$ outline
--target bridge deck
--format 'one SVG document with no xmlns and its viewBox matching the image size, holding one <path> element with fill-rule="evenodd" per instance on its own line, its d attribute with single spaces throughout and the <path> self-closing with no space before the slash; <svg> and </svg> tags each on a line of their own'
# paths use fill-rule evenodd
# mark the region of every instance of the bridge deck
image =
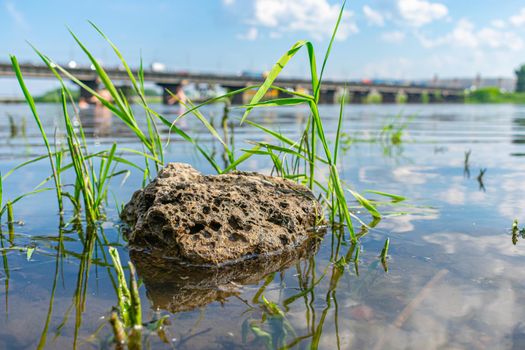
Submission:
<svg viewBox="0 0 525 350">
<path fill-rule="evenodd" d="M 260 78 L 232 75 L 220 74 L 175 72 L 159 72 L 147 70 L 143 72 L 145 81 L 152 82 L 162 86 L 177 85 L 185 82 L 215 84 L 227 87 L 238 88 L 262 83 L 265 79 L 261 76 Z M 323 80 L 322 90 L 336 90 L 346 88 L 349 92 L 358 93 L 367 93 L 373 90 L 383 94 L 395 94 L 401 91 L 409 95 L 417 95 L 438 93 L 443 96 L 460 97 L 464 95 L 464 89 L 434 86 L 395 85 L 383 84 L 367 84 L 351 81 Z M 53 74 L 46 65 L 20 64 L 24 77 L 31 78 L 54 78 Z M 94 81 L 97 77 L 96 72 L 88 67 L 67 68 L 67 70 L 80 80 L 85 81 Z M 311 84 L 309 80 L 301 79 L 280 77 L 276 82 L 279 86 L 286 88 L 295 88 L 299 86 L 306 88 Z M 111 80 L 125 82 L 129 80 L 127 73 L 123 69 L 107 67 L 106 71 Z M 10 64 L 6 63 L 0 63 L 0 77 L 14 77 L 15 75 Z"/>
</svg>

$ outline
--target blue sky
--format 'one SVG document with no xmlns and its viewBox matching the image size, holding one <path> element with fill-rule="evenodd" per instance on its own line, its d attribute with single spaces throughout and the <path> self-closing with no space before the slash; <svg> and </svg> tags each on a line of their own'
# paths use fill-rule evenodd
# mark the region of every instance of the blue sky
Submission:
<svg viewBox="0 0 525 350">
<path fill-rule="evenodd" d="M 100 26 L 121 49 L 132 65 L 137 65 L 141 54 L 145 63 L 162 62 L 171 69 L 238 73 L 243 70 L 264 71 L 296 40 L 305 39 L 313 41 L 321 55 L 326 46 L 341 3 L 335 0 L 176 0 L 143 1 L 131 0 L 98 1 L 29 0 L 0 0 L 0 60 L 8 60 L 8 53 L 16 54 L 21 61 L 37 61 L 25 40 L 31 42 L 58 62 L 87 61 L 67 32 L 66 25 L 72 28 L 103 63 L 110 65 L 117 62 L 111 50 L 87 23 L 89 19 Z M 354 0 L 347 3 L 343 22 L 327 72 L 328 77 L 342 79 L 380 78 L 411 79 L 431 78 L 435 73 L 442 77 L 455 77 L 473 76 L 479 73 L 483 76 L 512 76 L 514 68 L 525 61 L 525 2 L 516 0 Z M 308 73 L 305 53 L 285 71 L 287 75 L 304 76 Z M 0 80 L 0 88 L 9 84 Z"/>
</svg>

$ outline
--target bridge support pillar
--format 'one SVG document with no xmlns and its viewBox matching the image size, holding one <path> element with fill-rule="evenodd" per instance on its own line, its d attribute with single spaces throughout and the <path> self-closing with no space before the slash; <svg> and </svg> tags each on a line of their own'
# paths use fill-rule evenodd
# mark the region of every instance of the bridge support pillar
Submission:
<svg viewBox="0 0 525 350">
<path fill-rule="evenodd" d="M 363 91 L 354 91 L 356 92 L 352 92 L 352 94 L 351 103 L 360 104 L 364 103 L 368 94 L 367 92 Z"/>
<path fill-rule="evenodd" d="M 405 95 L 407 96 L 406 101 L 408 103 L 422 103 L 423 101 L 423 93 L 409 93 Z"/>
<path fill-rule="evenodd" d="M 447 94 L 443 94 L 442 99 L 443 102 L 452 103 L 460 103 L 464 102 L 464 96 L 458 95 Z"/>
<path fill-rule="evenodd" d="M 186 102 L 186 96 L 184 92 L 181 84 L 157 84 L 162 87 L 162 100 L 163 104 L 169 105 L 173 105 L 181 102 Z M 172 94 L 175 95 L 176 96 L 172 96 Z"/>
<path fill-rule="evenodd" d="M 432 91 L 428 93 L 429 99 L 429 103 L 439 103 L 443 102 L 443 97 L 441 93 L 441 91 L 437 90 L 436 91 Z"/>
<path fill-rule="evenodd" d="M 80 92 L 79 97 L 89 103 L 91 103 L 93 96 L 93 94 L 82 86 L 78 86 L 80 87 Z M 92 80 L 86 80 L 80 81 L 89 88 L 93 90 L 97 91 L 99 87 L 99 82 L 96 79 Z"/>
<path fill-rule="evenodd" d="M 397 102 L 397 93 L 393 92 L 384 92 L 380 95 L 382 95 L 382 103 L 387 103 L 392 104 Z"/>
<path fill-rule="evenodd" d="M 234 95 L 230 97 L 231 104 L 234 105 L 243 105 L 245 102 L 245 93 L 243 92 Z M 243 88 L 245 86 L 223 86 L 223 88 L 230 92 Z"/>
<path fill-rule="evenodd" d="M 335 103 L 336 93 L 337 91 L 334 89 L 330 89 L 332 90 L 321 90 L 320 92 L 319 99 L 319 103 L 322 104 L 333 104 Z"/>
</svg>

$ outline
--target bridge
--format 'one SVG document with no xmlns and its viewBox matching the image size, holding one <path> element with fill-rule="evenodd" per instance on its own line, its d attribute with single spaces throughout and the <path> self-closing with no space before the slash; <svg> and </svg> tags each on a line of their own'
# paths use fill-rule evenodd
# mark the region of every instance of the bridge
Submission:
<svg viewBox="0 0 525 350">
<path fill-rule="evenodd" d="M 324 80 L 320 92 L 320 103 L 335 103 L 337 97 L 342 90 L 346 89 L 351 103 L 364 103 L 370 94 L 380 94 L 382 103 L 395 103 L 401 96 L 406 102 L 410 103 L 464 102 L 464 89 L 456 88 L 433 86 L 370 84 L 352 81 Z M 264 80 L 264 76 L 257 77 L 227 74 L 198 73 L 144 70 L 144 81 L 155 83 L 163 89 L 163 102 L 168 103 L 171 97 L 167 90 L 174 92 L 180 91 L 185 84 L 191 83 L 200 84 L 219 85 L 229 91 L 243 88 L 247 86 L 261 84 Z M 96 71 L 88 67 L 66 68 L 74 76 L 92 89 L 100 88 Z M 55 78 L 53 74 L 45 64 L 36 65 L 27 63 L 21 63 L 20 67 L 25 78 L 44 78 L 51 79 Z M 276 81 L 276 85 L 290 90 L 306 90 L 311 84 L 310 80 L 279 77 Z M 129 78 L 126 71 L 119 67 L 105 67 L 105 71 L 113 82 L 119 82 L 123 88 L 129 86 Z M 0 63 L 0 77 L 15 77 L 10 63 Z M 232 104 L 240 104 L 247 103 L 247 93 L 233 96 Z M 91 97 L 90 93 L 82 87 L 79 95 L 87 98 Z M 287 94 L 280 92 L 281 96 Z"/>
</svg>

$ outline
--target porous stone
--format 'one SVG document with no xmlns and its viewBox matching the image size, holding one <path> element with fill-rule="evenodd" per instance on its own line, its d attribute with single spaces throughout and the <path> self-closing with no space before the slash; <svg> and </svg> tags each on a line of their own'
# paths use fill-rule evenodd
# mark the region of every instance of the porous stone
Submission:
<svg viewBox="0 0 525 350">
<path fill-rule="evenodd" d="M 312 230 L 322 222 L 322 208 L 310 190 L 303 186 L 282 178 L 268 176 L 256 173 L 240 172 L 218 175 L 203 175 L 189 165 L 180 163 L 170 163 L 160 171 L 156 179 L 143 189 L 136 192 L 121 214 L 121 218 L 130 225 L 130 230 L 126 233 L 130 246 L 160 250 L 165 255 L 187 263 L 199 265 L 220 265 L 266 254 L 275 254 L 301 245 L 311 237 Z"/>
</svg>

